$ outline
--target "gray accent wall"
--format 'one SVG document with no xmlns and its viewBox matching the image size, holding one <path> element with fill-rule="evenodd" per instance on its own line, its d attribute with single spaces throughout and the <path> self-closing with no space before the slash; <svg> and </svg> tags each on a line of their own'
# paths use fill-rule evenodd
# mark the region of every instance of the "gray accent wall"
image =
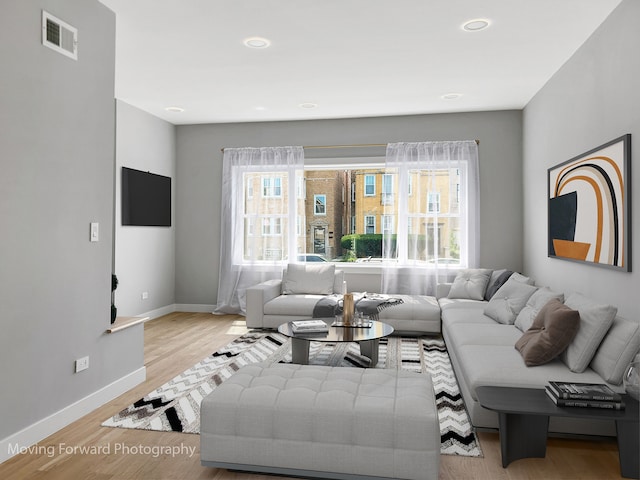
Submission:
<svg viewBox="0 0 640 480">
<path fill-rule="evenodd" d="M 176 251 L 176 302 L 182 304 L 216 304 L 219 278 L 220 231 L 227 226 L 221 224 L 222 148 L 297 145 L 331 145 L 383 143 L 405 141 L 480 140 L 481 238 L 481 264 L 490 267 L 522 270 L 522 117 L 521 111 L 484 112 L 312 121 L 177 126 Z M 360 281 L 366 291 L 373 285 L 379 285 L 379 281 L 355 275 L 350 278 L 349 288 L 358 289 Z"/>
<path fill-rule="evenodd" d="M 640 14 L 640 1 L 625 0 L 537 94 L 524 109 L 523 123 L 524 227 L 524 268 L 538 283 L 569 292 L 577 291 L 598 300 L 616 305 L 623 316 L 637 318 L 640 312 L 636 295 L 640 290 L 640 233 L 640 117 L 640 90 L 637 85 L 640 74 L 640 30 L 637 25 Z M 629 273 L 547 257 L 547 169 L 627 133 L 632 133 L 632 228 L 633 272 Z"/>
<path fill-rule="evenodd" d="M 0 407 L 3 413 L 0 423 L 1 441 L 100 390 L 143 367 L 143 340 L 142 325 L 111 335 L 104 333 L 110 324 L 115 129 L 114 76 L 115 44 L 115 15 L 96 0 L 3 0 L 0 17 L 0 142 L 2 173 L 0 177 L 0 328 Z M 74 61 L 41 45 L 41 12 L 42 8 L 79 29 L 78 61 Z M 74 374 L 74 360 L 89 355 L 89 370 Z M 99 222 L 99 242 L 89 242 L 90 222 Z"/>
<path fill-rule="evenodd" d="M 175 276 L 175 227 L 176 219 L 172 209 L 172 227 L 122 226 L 121 217 L 121 171 L 123 166 L 172 178 L 172 204 L 175 205 L 175 164 L 175 126 L 126 103 L 117 100 L 115 225 L 115 271 L 120 282 L 115 295 L 115 303 L 118 309 L 118 315 L 131 316 L 150 312 L 174 304 Z M 146 299 L 141 298 L 144 291 L 149 295 Z"/>
</svg>

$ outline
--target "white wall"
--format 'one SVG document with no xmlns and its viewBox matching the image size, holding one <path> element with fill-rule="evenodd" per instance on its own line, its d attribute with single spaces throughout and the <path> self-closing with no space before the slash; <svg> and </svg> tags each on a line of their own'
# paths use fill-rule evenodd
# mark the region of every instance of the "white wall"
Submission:
<svg viewBox="0 0 640 480">
<path fill-rule="evenodd" d="M 84 412 L 113 397 L 112 384 L 139 371 L 144 375 L 142 326 L 111 335 L 104 333 L 110 324 L 115 131 L 114 76 L 115 44 L 115 15 L 96 0 L 4 0 L 0 9 L 0 140 L 2 171 L 0 178 L 0 329 L 0 407 L 3 413 L 0 423 L 0 462 L 7 456 L 5 440 L 31 443 L 63 426 L 80 413 L 70 407 L 81 406 Z M 41 45 L 41 13 L 42 8 L 79 29 L 78 61 L 72 60 Z M 90 369 L 74 374 L 74 360 L 84 356 L 90 357 Z M 89 242 L 89 222 L 100 222 L 99 242 Z"/>
<path fill-rule="evenodd" d="M 521 111 L 467 113 L 331 120 L 177 126 L 177 182 L 176 217 L 178 221 L 176 235 L 176 302 L 186 304 L 216 304 L 219 276 L 220 230 L 225 228 L 220 219 L 223 147 L 296 145 L 330 145 L 384 143 L 402 141 L 453 140 L 480 140 L 481 249 L 480 258 L 482 265 L 522 270 L 522 136 Z M 374 291 L 379 289 L 380 280 L 358 274 L 349 276 L 350 288 Z"/>
<path fill-rule="evenodd" d="M 636 296 L 640 290 L 640 277 L 638 260 L 631 262 L 635 272 L 629 273 L 547 257 L 547 169 L 627 133 L 632 133 L 632 176 L 630 185 L 632 192 L 632 230 L 638 231 L 640 224 L 640 197 L 637 193 L 640 182 L 640 170 L 637 166 L 640 159 L 640 92 L 637 81 L 640 76 L 640 30 L 637 25 L 640 14 L 640 1 L 625 0 L 602 25 L 531 101 L 524 110 L 523 144 L 524 152 L 524 270 L 536 279 L 538 283 L 567 291 L 578 291 L 596 299 L 618 305 L 620 315 L 637 318 L 640 310 Z M 635 235 L 631 247 L 636 259 L 640 254 L 640 236 Z"/>
<path fill-rule="evenodd" d="M 175 230 L 176 218 L 174 213 L 176 176 L 175 137 L 175 126 L 121 101 L 117 101 L 116 152 L 115 237 L 115 272 L 120 282 L 115 294 L 115 302 L 119 316 L 132 316 L 150 312 L 174 304 L 175 280 Z M 122 226 L 121 217 L 121 171 L 123 166 L 170 177 L 172 181 L 172 227 Z M 148 292 L 148 299 L 142 299 L 142 292 Z"/>
</svg>

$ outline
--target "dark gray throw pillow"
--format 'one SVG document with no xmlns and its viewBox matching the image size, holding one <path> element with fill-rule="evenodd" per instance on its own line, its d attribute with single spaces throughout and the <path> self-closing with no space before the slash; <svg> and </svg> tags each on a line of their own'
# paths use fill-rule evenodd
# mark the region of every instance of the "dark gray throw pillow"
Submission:
<svg viewBox="0 0 640 480">
<path fill-rule="evenodd" d="M 489 301 L 495 294 L 500 288 L 509 278 L 513 273 L 513 271 L 505 270 L 491 283 L 489 285 L 485 293 L 485 300 Z"/>
</svg>

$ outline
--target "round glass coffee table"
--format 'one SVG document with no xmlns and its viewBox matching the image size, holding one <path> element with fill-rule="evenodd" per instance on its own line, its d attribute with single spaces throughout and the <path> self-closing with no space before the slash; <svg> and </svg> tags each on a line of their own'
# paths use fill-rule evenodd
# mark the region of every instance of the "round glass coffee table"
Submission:
<svg viewBox="0 0 640 480">
<path fill-rule="evenodd" d="M 278 327 L 278 332 L 292 339 L 292 363 L 301 364 L 308 364 L 309 360 L 309 346 L 311 341 L 336 343 L 343 342 L 355 342 L 359 343 L 361 355 L 370 358 L 370 366 L 375 366 L 378 362 L 379 339 L 388 336 L 394 331 L 393 327 L 380 321 L 371 321 L 371 327 L 353 327 L 331 326 L 335 319 L 333 318 L 322 318 L 313 320 L 321 320 L 328 324 L 329 328 L 327 332 L 313 333 L 294 333 L 290 322 L 283 324 Z"/>
</svg>

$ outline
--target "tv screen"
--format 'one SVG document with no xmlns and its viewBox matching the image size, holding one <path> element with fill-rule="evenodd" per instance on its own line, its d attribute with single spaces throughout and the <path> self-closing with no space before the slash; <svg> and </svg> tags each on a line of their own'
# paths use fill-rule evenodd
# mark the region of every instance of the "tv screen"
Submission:
<svg viewBox="0 0 640 480">
<path fill-rule="evenodd" d="M 164 176 L 141 171 L 122 166 L 122 225 L 149 226 L 171 226 L 171 178 Z"/>
</svg>

